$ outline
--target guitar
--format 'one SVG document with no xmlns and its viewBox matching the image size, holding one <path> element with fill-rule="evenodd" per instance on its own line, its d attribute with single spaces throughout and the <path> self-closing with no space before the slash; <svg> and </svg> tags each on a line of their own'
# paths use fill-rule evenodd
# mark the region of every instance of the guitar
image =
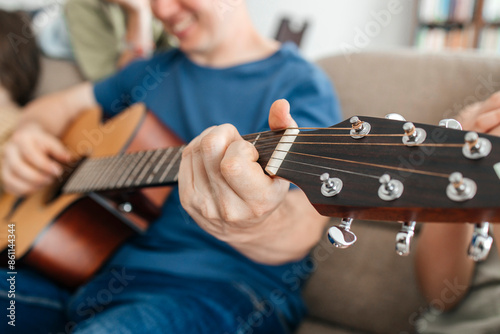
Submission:
<svg viewBox="0 0 500 334">
<path fill-rule="evenodd" d="M 473 133 L 427 125 L 367 117 L 349 119 L 329 128 L 315 129 L 304 128 L 265 132 L 242 136 L 255 146 L 259 153 L 259 162 L 268 175 L 285 178 L 302 189 L 318 212 L 326 216 L 389 221 L 500 222 L 500 138 L 481 134 L 478 139 Z M 0 198 L 0 248 L 6 255 L 8 225 L 15 223 L 17 258 L 58 282 L 71 288 L 77 287 L 89 279 L 122 243 L 130 237 L 147 229 L 149 222 L 159 215 L 161 207 L 176 182 L 183 148 L 182 142 L 139 103 L 103 124 L 99 109 L 88 111 L 73 123 L 61 140 L 73 154 L 75 163 L 65 169 L 63 176 L 52 185 L 21 200 L 7 194 Z"/>
</svg>

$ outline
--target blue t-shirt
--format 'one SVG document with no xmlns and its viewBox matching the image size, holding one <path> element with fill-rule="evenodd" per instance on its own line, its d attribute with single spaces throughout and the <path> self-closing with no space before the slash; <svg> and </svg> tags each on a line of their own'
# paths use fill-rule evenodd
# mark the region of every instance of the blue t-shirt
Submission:
<svg viewBox="0 0 500 334">
<path fill-rule="evenodd" d="M 305 127 L 327 127 L 339 122 L 340 109 L 332 87 L 324 73 L 301 57 L 293 44 L 285 44 L 275 53 L 266 59 L 228 68 L 212 68 L 199 66 L 191 61 L 179 50 L 173 50 L 156 56 L 149 60 L 135 62 L 112 77 L 96 84 L 94 90 L 96 98 L 107 116 L 112 116 L 135 102 L 141 102 L 184 141 L 189 142 L 209 126 L 231 123 L 244 135 L 269 129 L 268 116 L 271 105 L 277 99 L 285 98 L 290 102 L 292 115 L 299 125 Z M 300 304 L 299 289 L 307 271 L 302 261 L 279 266 L 270 266 L 259 264 L 247 258 L 227 244 L 208 234 L 197 225 L 181 207 L 178 193 L 175 189 L 164 206 L 161 218 L 153 224 L 145 234 L 137 237 L 122 247 L 111 260 L 109 264 L 153 271 L 160 271 L 184 277 L 220 280 L 231 282 L 243 282 L 262 294 L 267 295 L 277 289 L 285 292 L 291 304 L 295 301 Z M 282 310 L 287 316 L 293 316 L 284 306 Z"/>
</svg>

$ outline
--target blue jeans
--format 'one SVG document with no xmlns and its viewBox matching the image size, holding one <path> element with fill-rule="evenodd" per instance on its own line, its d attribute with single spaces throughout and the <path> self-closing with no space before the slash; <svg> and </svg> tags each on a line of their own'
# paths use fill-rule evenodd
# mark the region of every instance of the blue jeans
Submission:
<svg viewBox="0 0 500 334">
<path fill-rule="evenodd" d="M 64 334 L 68 333 L 85 334 L 117 333 L 124 334 L 132 333 L 227 334 L 282 334 L 291 333 L 292 329 L 298 325 L 300 319 L 296 319 L 293 323 L 284 320 L 280 313 L 267 298 L 258 295 L 249 287 L 242 283 L 231 283 L 189 279 L 174 277 L 164 274 L 130 270 L 125 268 L 112 268 L 104 271 L 74 293 L 64 290 L 31 270 L 25 269 L 17 271 L 15 286 L 15 327 L 8 324 L 7 309 L 10 304 L 8 274 L 3 268 L 0 272 L 0 333 L 39 333 Z"/>
</svg>

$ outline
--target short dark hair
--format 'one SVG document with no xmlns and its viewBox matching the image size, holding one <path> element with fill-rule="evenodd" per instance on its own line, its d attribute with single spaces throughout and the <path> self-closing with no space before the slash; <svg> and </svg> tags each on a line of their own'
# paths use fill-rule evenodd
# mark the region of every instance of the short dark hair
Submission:
<svg viewBox="0 0 500 334">
<path fill-rule="evenodd" d="M 37 83 L 40 73 L 40 52 L 37 45 L 35 37 L 30 26 L 30 20 L 28 16 L 20 12 L 7 12 L 0 9 L 0 85 L 7 89 L 14 101 L 20 105 L 26 104 L 31 98 Z"/>
</svg>

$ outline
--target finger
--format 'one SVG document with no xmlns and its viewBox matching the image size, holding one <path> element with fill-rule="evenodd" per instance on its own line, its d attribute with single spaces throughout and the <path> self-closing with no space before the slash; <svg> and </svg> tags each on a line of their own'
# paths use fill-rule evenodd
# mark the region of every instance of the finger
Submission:
<svg viewBox="0 0 500 334">
<path fill-rule="evenodd" d="M 179 190 L 183 207 L 189 212 L 194 209 L 194 210 L 201 211 L 200 207 L 204 206 L 203 200 L 206 199 L 210 191 L 206 185 L 208 182 L 208 178 L 204 169 L 203 162 L 201 161 L 200 152 L 201 139 L 215 127 L 211 127 L 202 132 L 199 136 L 192 140 L 188 146 L 184 149 L 179 172 Z"/>
<path fill-rule="evenodd" d="M 272 130 L 277 130 L 286 128 L 291 127 L 297 127 L 296 123 L 293 119 L 290 114 L 290 106 L 287 100 L 283 99 L 274 102 L 270 109 L 269 120 L 269 125 Z"/>
<path fill-rule="evenodd" d="M 46 136 L 40 138 L 36 141 L 32 141 L 28 142 L 24 145 L 19 146 L 21 155 L 23 160 L 24 160 L 43 173 L 55 176 L 59 176 L 62 172 L 62 166 L 58 162 L 51 158 L 50 152 L 58 150 L 57 148 L 52 148 L 53 142 L 49 139 L 48 141 Z"/>
<path fill-rule="evenodd" d="M 22 196 L 30 193 L 35 190 L 32 185 L 17 177 L 16 175 L 12 174 L 12 170 L 4 169 L 3 168 L 2 177 L 5 181 L 3 185 L 5 191 L 16 196 Z"/>
<path fill-rule="evenodd" d="M 221 172 L 225 180 L 230 187 L 239 198 L 248 203 L 252 203 L 259 207 L 252 209 L 258 211 L 268 206 L 272 206 L 281 201 L 288 188 L 288 182 L 267 176 L 263 171 L 259 163 L 257 164 L 258 154 L 253 145 L 243 140 L 234 142 L 229 146 L 221 163 Z"/>
<path fill-rule="evenodd" d="M 9 170 L 20 179 L 24 180 L 23 181 L 33 185 L 33 187 L 38 187 L 47 185 L 54 179 L 51 175 L 41 172 L 36 168 L 28 164 L 23 160 L 19 151 L 12 146 L 5 147 L 5 154 L 6 158 L 4 163 Z"/>
<path fill-rule="evenodd" d="M 53 158 L 60 162 L 65 163 L 70 162 L 71 158 L 71 154 L 58 138 L 48 134 L 44 133 L 43 135 L 45 140 L 42 144 L 49 155 Z"/>
<path fill-rule="evenodd" d="M 220 169 L 220 164 L 224 156 L 229 145 L 234 141 L 239 140 L 243 140 L 234 126 L 228 124 L 224 124 L 213 129 L 202 138 L 200 144 L 200 150 L 202 161 L 208 177 L 212 185 L 215 186 L 223 180 Z"/>
<path fill-rule="evenodd" d="M 500 92 L 495 92 L 497 93 L 492 94 L 488 99 L 484 101 L 479 109 L 478 113 L 481 114 L 486 113 L 493 110 L 498 109 L 500 108 Z"/>
<path fill-rule="evenodd" d="M 480 132 L 489 132 L 493 129 L 500 125 L 500 108 L 487 112 L 488 113 L 483 113 L 477 116 L 476 122 L 476 130 Z"/>
<path fill-rule="evenodd" d="M 492 129 L 488 132 L 488 134 L 498 136 L 500 136 L 500 125 L 498 125 L 498 126 Z"/>
</svg>

